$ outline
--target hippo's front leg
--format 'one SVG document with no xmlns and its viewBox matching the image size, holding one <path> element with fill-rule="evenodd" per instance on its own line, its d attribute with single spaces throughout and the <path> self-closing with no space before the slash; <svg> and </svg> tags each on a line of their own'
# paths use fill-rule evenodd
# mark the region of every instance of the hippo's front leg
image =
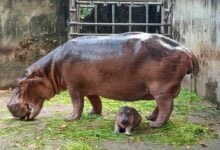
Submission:
<svg viewBox="0 0 220 150">
<path fill-rule="evenodd" d="M 96 114 L 101 115 L 102 111 L 102 103 L 100 97 L 96 95 L 91 95 L 87 96 L 92 106 L 92 108 L 89 112 L 89 114 Z"/>
<path fill-rule="evenodd" d="M 67 121 L 70 121 L 75 120 L 80 118 L 83 111 L 84 103 L 83 96 L 78 92 L 76 92 L 72 90 L 71 92 L 70 90 L 70 94 L 73 106 L 73 111 L 72 115 L 68 118 L 67 117 Z"/>
</svg>

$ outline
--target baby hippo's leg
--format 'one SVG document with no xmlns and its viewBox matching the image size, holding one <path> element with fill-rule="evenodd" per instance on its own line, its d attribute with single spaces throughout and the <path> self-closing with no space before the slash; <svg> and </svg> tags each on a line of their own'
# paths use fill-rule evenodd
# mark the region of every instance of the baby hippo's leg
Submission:
<svg viewBox="0 0 220 150">
<path fill-rule="evenodd" d="M 114 133 L 119 133 L 120 132 L 120 128 L 117 124 L 116 122 L 115 125 Z"/>
<path fill-rule="evenodd" d="M 132 126 L 128 126 L 127 128 L 126 126 L 125 133 L 127 135 L 131 135 L 131 132 Z"/>
</svg>

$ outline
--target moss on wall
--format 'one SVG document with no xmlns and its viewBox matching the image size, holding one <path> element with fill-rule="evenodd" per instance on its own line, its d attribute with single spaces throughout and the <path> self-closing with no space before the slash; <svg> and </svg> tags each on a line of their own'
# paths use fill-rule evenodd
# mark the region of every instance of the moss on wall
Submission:
<svg viewBox="0 0 220 150">
<path fill-rule="evenodd" d="M 198 0 L 194 1 L 190 0 L 175 0 L 173 8 L 173 37 L 187 47 L 194 51 L 199 61 L 200 67 L 200 71 L 199 75 L 197 79 L 197 90 L 200 95 L 204 96 L 208 100 L 214 103 L 218 104 L 218 108 L 220 105 L 220 86 L 216 86 L 220 84 L 220 75 L 219 77 L 220 72 L 219 68 L 220 62 L 220 25 L 219 27 L 220 21 L 219 15 L 220 9 L 220 0 Z M 188 87 L 190 82 L 189 79 L 185 86 Z"/>
<path fill-rule="evenodd" d="M 68 0 L 15 0 L 1 0 L 0 3 L 0 71 L 0 88 L 8 87 L 14 85 L 15 79 L 23 73 L 24 68 L 30 64 L 43 55 L 44 55 L 57 46 L 63 43 L 67 40 L 67 30 L 68 8 Z"/>
</svg>

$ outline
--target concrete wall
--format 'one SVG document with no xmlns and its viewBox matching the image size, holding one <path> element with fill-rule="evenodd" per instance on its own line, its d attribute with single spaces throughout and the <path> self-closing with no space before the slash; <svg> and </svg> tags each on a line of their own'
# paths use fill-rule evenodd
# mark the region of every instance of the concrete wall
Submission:
<svg viewBox="0 0 220 150">
<path fill-rule="evenodd" d="M 210 101 L 217 104 L 220 109 L 220 0 L 174 0 L 173 15 L 173 37 L 181 43 L 192 50 L 193 50 L 199 60 L 200 66 L 200 73 L 196 81 L 196 88 L 199 94 L 206 97 Z M 189 77 L 185 79 L 184 84 L 185 86 L 190 87 L 191 83 Z"/>
<path fill-rule="evenodd" d="M 46 54 L 49 51 L 67 40 L 67 24 L 66 26 L 68 15 L 68 0 L 1 0 L 0 3 L 0 88 L 7 88 L 15 83 L 15 79 L 20 76 L 24 72 L 24 68 L 41 56 Z"/>
</svg>

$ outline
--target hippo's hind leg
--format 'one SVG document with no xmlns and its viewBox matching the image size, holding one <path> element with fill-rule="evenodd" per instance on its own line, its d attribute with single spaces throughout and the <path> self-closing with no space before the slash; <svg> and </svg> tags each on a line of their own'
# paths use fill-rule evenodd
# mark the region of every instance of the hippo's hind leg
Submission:
<svg viewBox="0 0 220 150">
<path fill-rule="evenodd" d="M 155 99 L 157 104 L 158 112 L 157 116 L 155 120 L 150 122 L 150 126 L 153 127 L 159 127 L 166 123 L 168 120 L 170 116 L 173 109 L 174 98 L 179 94 L 180 90 L 180 84 L 179 82 L 177 83 L 164 84 L 164 86 L 160 84 L 159 84 L 152 89 L 151 88 L 152 93 L 151 93 L 154 98 Z"/>
<path fill-rule="evenodd" d="M 166 98 L 162 96 L 159 96 L 156 100 L 157 105 L 158 109 L 158 114 L 155 120 L 151 122 L 150 123 L 150 127 L 159 127 L 166 123 L 168 120 L 170 116 L 173 109 L 173 99 L 169 98 Z"/>
<path fill-rule="evenodd" d="M 73 106 L 73 111 L 72 115 L 68 118 L 67 117 L 66 121 L 70 121 L 75 120 L 80 118 L 83 111 L 84 104 L 84 100 L 82 95 L 78 92 L 73 90 L 68 91 L 70 92 L 70 94 Z"/>
<path fill-rule="evenodd" d="M 101 115 L 102 111 L 102 103 L 100 97 L 96 95 L 91 95 L 87 96 L 92 106 L 91 111 L 90 109 L 89 114 L 97 114 Z"/>
<path fill-rule="evenodd" d="M 147 116 L 146 119 L 148 120 L 155 121 L 157 117 L 159 110 L 158 112 L 158 107 L 156 106 L 154 110 L 151 114 L 152 115 Z"/>
</svg>

